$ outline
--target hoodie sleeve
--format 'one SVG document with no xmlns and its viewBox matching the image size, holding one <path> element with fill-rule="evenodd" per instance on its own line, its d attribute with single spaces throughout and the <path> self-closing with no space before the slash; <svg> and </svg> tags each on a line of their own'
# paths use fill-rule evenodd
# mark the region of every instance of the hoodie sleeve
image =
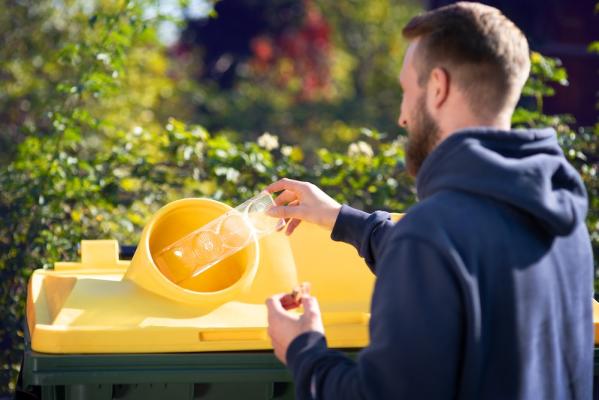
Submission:
<svg viewBox="0 0 599 400">
<path fill-rule="evenodd" d="M 358 210 L 346 205 L 343 205 L 338 216 L 331 234 L 331 238 L 336 241 L 342 241 L 353 245 L 372 271 L 376 274 L 376 263 L 384 241 L 390 230 L 394 225 L 390 218 L 390 214 L 383 211 L 377 211 L 371 214 Z"/>
<path fill-rule="evenodd" d="M 379 271 L 372 302 L 372 312 L 370 324 L 370 345 L 361 352 L 355 362 L 341 353 L 327 348 L 325 337 L 317 332 L 304 333 L 293 340 L 287 351 L 287 361 L 295 382 L 297 399 L 377 399 L 442 399 L 455 397 L 460 368 L 461 337 L 463 328 L 460 296 L 448 262 L 431 246 L 417 239 L 403 239 L 386 247 L 378 266 Z"/>
</svg>

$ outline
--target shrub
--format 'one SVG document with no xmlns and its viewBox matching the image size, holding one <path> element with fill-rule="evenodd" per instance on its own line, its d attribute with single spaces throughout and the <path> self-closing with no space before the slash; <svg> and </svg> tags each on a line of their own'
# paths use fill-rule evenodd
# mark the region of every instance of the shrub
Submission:
<svg viewBox="0 0 599 400">
<path fill-rule="evenodd" d="M 38 70 L 26 70 L 25 65 L 38 65 L 34 55 L 20 48 L 0 59 L 4 68 L 10 60 L 11 75 L 25 77 L 19 90 L 0 81 L 4 110 L 21 108 L 19 93 L 36 93 L 41 96 L 28 99 L 31 109 L 22 131 L 18 120 L 3 126 L 20 144 L 11 147 L 9 162 L 0 163 L 0 305 L 5 311 L 0 327 L 0 355 L 3 373 L 0 379 L 0 393 L 12 389 L 23 348 L 24 303 L 28 278 L 35 268 L 51 268 L 55 261 L 76 259 L 80 239 L 114 238 L 123 243 L 135 244 L 146 219 L 162 205 L 182 197 L 210 197 L 233 205 L 251 196 L 266 185 L 283 176 L 314 182 L 338 200 L 365 209 L 406 210 L 415 200 L 413 181 L 404 173 L 402 140 L 371 129 L 360 129 L 333 121 L 325 129 L 328 137 L 347 138 L 351 143 L 342 149 L 321 148 L 309 153 L 297 146 L 280 143 L 277 135 L 265 134 L 256 141 L 235 142 L 229 138 L 242 136 L 232 133 L 212 134 L 201 126 L 185 124 L 174 118 L 163 121 L 164 110 L 177 111 L 177 102 L 167 94 L 176 91 L 175 83 L 161 77 L 164 73 L 164 60 L 156 44 L 155 32 L 142 17 L 142 7 L 134 2 L 118 2 L 116 6 L 90 13 L 82 9 L 75 13 L 71 27 L 52 30 L 57 52 L 49 52 Z M 591 209 L 588 221 L 596 254 L 599 242 L 597 164 L 598 127 L 574 131 L 569 116 L 547 116 L 542 113 L 542 99 L 553 94 L 552 84 L 567 84 L 567 76 L 557 61 L 535 53 L 532 57 L 533 74 L 524 93 L 534 99 L 529 109 L 520 108 L 514 117 L 514 124 L 527 126 L 550 125 L 556 128 L 567 155 L 581 173 L 591 195 Z M 46 43 L 36 30 L 32 43 L 42 47 Z M 43 71 L 48 72 L 51 85 L 43 85 Z M 45 89 L 38 93 L 32 90 L 39 85 Z"/>
</svg>

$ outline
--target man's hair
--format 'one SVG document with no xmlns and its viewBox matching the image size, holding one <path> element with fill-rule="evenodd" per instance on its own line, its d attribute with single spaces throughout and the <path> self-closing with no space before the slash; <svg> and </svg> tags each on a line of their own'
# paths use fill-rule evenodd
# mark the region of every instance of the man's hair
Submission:
<svg viewBox="0 0 599 400">
<path fill-rule="evenodd" d="M 424 13 L 415 17 L 405 26 L 402 32 L 404 37 L 410 40 L 419 39 L 415 57 L 419 85 L 424 86 L 428 81 L 432 70 L 437 67 L 445 69 L 451 78 L 465 93 L 472 111 L 487 116 L 513 109 L 518 101 L 521 91 L 530 71 L 529 47 L 525 36 L 516 25 L 495 8 L 477 3 L 459 2 Z"/>
</svg>

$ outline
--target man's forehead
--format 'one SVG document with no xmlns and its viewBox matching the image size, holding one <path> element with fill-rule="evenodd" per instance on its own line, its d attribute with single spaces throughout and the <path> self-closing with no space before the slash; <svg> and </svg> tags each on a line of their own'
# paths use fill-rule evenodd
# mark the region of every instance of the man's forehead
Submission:
<svg viewBox="0 0 599 400">
<path fill-rule="evenodd" d="M 419 39 L 417 38 L 411 41 L 410 41 L 406 50 L 404 58 L 404 65 L 408 64 L 413 62 L 414 57 L 417 45 L 418 45 Z"/>
<path fill-rule="evenodd" d="M 401 82 L 405 77 L 408 68 L 413 68 L 413 61 L 414 54 L 418 39 L 410 41 L 405 53 L 403 62 L 401 70 L 398 79 Z"/>
</svg>

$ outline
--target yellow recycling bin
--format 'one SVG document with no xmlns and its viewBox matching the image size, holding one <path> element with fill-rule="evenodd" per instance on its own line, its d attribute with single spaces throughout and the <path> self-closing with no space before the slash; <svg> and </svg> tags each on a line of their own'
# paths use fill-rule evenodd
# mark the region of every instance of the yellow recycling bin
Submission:
<svg viewBox="0 0 599 400">
<path fill-rule="evenodd" d="M 134 353 L 211 351 L 265 349 L 271 348 L 267 332 L 267 314 L 264 300 L 272 294 L 290 291 L 298 282 L 309 281 L 312 285 L 312 293 L 319 298 L 327 337 L 331 347 L 364 347 L 368 342 L 369 306 L 374 277 L 352 246 L 332 241 L 326 231 L 314 225 L 302 223 L 290 238 L 280 232 L 254 241 L 242 250 L 194 278 L 178 283 L 173 278 L 175 272 L 158 268 L 153 257 L 158 251 L 230 209 L 228 205 L 207 199 L 184 199 L 167 204 L 153 216 L 144 229 L 133 259 L 129 261 L 118 260 L 118 242 L 110 240 L 83 241 L 81 247 L 81 262 L 58 262 L 52 270 L 35 270 L 29 282 L 27 305 L 27 320 L 33 350 L 48 353 Z"/>
</svg>

